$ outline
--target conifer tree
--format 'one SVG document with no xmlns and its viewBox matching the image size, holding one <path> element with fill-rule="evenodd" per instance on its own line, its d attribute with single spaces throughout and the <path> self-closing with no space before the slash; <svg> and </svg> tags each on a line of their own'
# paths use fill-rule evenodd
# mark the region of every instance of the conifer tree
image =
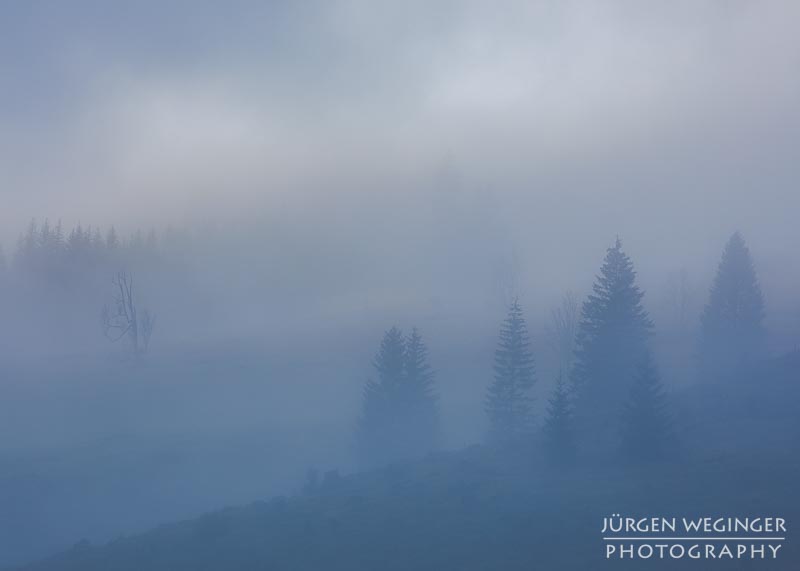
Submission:
<svg viewBox="0 0 800 571">
<path fill-rule="evenodd" d="M 95 255 L 99 256 L 105 249 L 105 243 L 101 235 L 99 227 L 96 227 L 91 235 L 91 246 L 93 251 Z"/>
<path fill-rule="evenodd" d="M 515 299 L 509 308 L 507 317 L 500 330 L 498 346 L 495 352 L 494 367 L 494 381 L 489 387 L 486 402 L 486 411 L 489 418 L 490 428 L 489 439 L 498 442 L 510 442 L 517 441 L 529 435 L 532 428 L 532 400 L 529 393 L 535 382 L 535 365 L 526 324 L 520 304 Z"/>
<path fill-rule="evenodd" d="M 618 435 L 621 410 L 630 389 L 637 364 L 644 354 L 652 327 L 652 323 L 642 305 L 643 293 L 635 283 L 636 273 L 628 256 L 623 252 L 621 242 L 618 237 L 614 245 L 608 249 L 604 262 L 593 286 L 592 292 L 582 306 L 581 319 L 576 344 L 576 357 L 571 376 L 575 398 L 576 427 L 582 440 L 591 440 L 592 449 L 607 450 L 615 446 Z"/>
<path fill-rule="evenodd" d="M 35 268 L 37 264 L 37 258 L 39 243 L 39 234 L 36 220 L 32 219 L 29 223 L 28 227 L 25 233 L 19 237 L 17 244 L 17 251 L 14 262 L 16 267 L 29 271 Z"/>
<path fill-rule="evenodd" d="M 395 458 L 408 457 L 422 453 L 435 445 L 438 428 L 438 414 L 437 397 L 434 391 L 434 375 L 427 359 L 427 349 L 419 333 L 415 328 L 407 339 L 397 327 L 392 327 L 384 336 L 378 353 L 373 362 L 378 379 L 369 379 L 365 385 L 362 412 L 359 424 L 358 439 L 362 458 L 371 462 L 381 462 Z"/>
<path fill-rule="evenodd" d="M 574 455 L 574 440 L 572 410 L 569 393 L 563 375 L 559 372 L 552 397 L 548 400 L 547 415 L 544 422 L 543 431 L 545 439 L 545 449 L 551 459 L 558 463 L 562 463 L 569 460 Z"/>
<path fill-rule="evenodd" d="M 672 432 L 671 418 L 667 409 L 667 399 L 651 356 L 647 353 L 640 363 L 622 416 L 622 449 L 626 456 L 634 460 L 652 460 L 660 458 L 665 454 Z"/>
<path fill-rule="evenodd" d="M 764 302 L 749 250 L 740 233 L 736 231 L 726 244 L 710 293 L 710 297 L 701 318 L 701 336 L 699 359 L 701 377 L 710 380 L 729 378 L 761 356 L 764 351 L 765 331 L 763 326 Z"/>
<path fill-rule="evenodd" d="M 385 449 L 392 436 L 392 425 L 394 421 L 391 408 L 392 396 L 398 392 L 402 379 L 405 354 L 405 342 L 402 333 L 397 327 L 393 327 L 384 334 L 378 353 L 372 362 L 377 374 L 377 379 L 368 379 L 364 389 L 362 414 L 359 424 L 359 445 L 361 455 L 371 459 L 385 456 Z"/>
<path fill-rule="evenodd" d="M 117 249 L 120 244 L 118 236 L 114 226 L 111 226 L 107 233 L 105 243 L 105 247 L 108 251 L 112 251 Z"/>
<path fill-rule="evenodd" d="M 410 437 L 417 442 L 411 444 L 415 447 L 421 449 L 429 448 L 437 443 L 439 434 L 439 420 L 438 399 L 434 385 L 434 373 L 428 361 L 428 350 L 417 328 L 413 327 L 411 335 L 406 339 L 406 349 L 404 363 L 404 405 L 407 409 L 408 421 L 413 424 L 409 428 Z"/>
</svg>

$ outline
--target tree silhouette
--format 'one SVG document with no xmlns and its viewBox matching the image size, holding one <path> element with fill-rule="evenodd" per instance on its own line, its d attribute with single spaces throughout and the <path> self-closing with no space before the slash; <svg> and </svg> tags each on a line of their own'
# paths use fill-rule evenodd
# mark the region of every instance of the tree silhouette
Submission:
<svg viewBox="0 0 800 571">
<path fill-rule="evenodd" d="M 636 274 L 629 258 L 623 251 L 621 241 L 617 238 L 614 245 L 608 249 L 604 262 L 593 286 L 592 292 L 582 306 L 581 320 L 576 343 L 576 357 L 571 376 L 575 398 L 576 427 L 580 439 L 589 440 L 594 450 L 606 450 L 613 448 L 618 437 L 621 406 L 627 397 L 637 364 L 644 354 L 652 323 L 642 305 L 643 293 L 635 283 Z"/>
<path fill-rule="evenodd" d="M 653 460 L 664 456 L 671 434 L 671 419 L 667 409 L 667 400 L 655 366 L 650 355 L 646 354 L 638 366 L 634 381 L 622 415 L 622 449 L 626 456 L 634 460 Z"/>
<path fill-rule="evenodd" d="M 362 413 L 359 423 L 358 434 L 359 450 L 363 460 L 373 463 L 417 455 L 435 446 L 438 430 L 438 408 L 437 397 L 434 391 L 434 375 L 427 359 L 428 351 L 416 327 L 407 339 L 398 327 L 393 327 L 384 334 L 379 351 L 372 363 L 378 375 L 376 380 L 368 379 L 364 389 Z"/>
<path fill-rule="evenodd" d="M 489 387 L 486 402 L 486 411 L 489 418 L 490 428 L 489 437 L 491 441 L 507 442 L 516 441 L 528 435 L 532 428 L 532 400 L 529 393 L 535 382 L 535 365 L 526 324 L 520 304 L 515 299 L 509 308 L 507 317 L 500 330 L 498 346 L 495 352 L 494 367 L 494 381 Z"/>
<path fill-rule="evenodd" d="M 568 389 L 562 374 L 559 373 L 552 396 L 548 401 L 547 411 L 543 427 L 543 431 L 545 439 L 545 449 L 549 457 L 557 463 L 563 463 L 571 459 L 574 453 L 574 438 L 572 409 Z"/>
<path fill-rule="evenodd" d="M 112 280 L 114 291 L 113 295 L 114 301 L 113 309 L 106 305 L 102 311 L 102 322 L 104 335 L 114 343 L 126 337 L 129 341 L 132 353 L 137 360 L 143 357 L 148 350 L 151 336 L 155 325 L 155 317 L 145 308 L 140 308 L 135 300 L 132 276 L 124 272 L 119 272 Z"/>
<path fill-rule="evenodd" d="M 107 249 L 110 251 L 112 251 L 118 248 L 120 244 L 118 236 L 114 226 L 111 226 L 107 233 L 105 244 Z"/>
<path fill-rule="evenodd" d="M 735 232 L 726 244 L 710 293 L 709 299 L 701 318 L 701 337 L 699 355 L 700 371 L 702 378 L 711 380 L 729 378 L 764 354 L 765 331 L 763 326 L 764 302 L 749 250 L 739 232 Z"/>
<path fill-rule="evenodd" d="M 435 391 L 434 382 L 435 375 L 428 361 L 428 350 L 417 328 L 414 327 L 410 336 L 406 339 L 404 365 L 405 378 L 403 383 L 404 405 L 407 411 L 408 420 L 414 424 L 408 428 L 412 439 L 417 441 L 414 447 L 421 449 L 428 448 L 437 443 L 439 434 L 439 421 L 438 396 Z"/>
</svg>

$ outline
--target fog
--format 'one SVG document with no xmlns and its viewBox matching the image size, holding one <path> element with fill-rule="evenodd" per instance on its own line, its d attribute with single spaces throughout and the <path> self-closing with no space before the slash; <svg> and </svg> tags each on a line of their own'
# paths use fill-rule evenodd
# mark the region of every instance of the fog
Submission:
<svg viewBox="0 0 800 571">
<path fill-rule="evenodd" d="M 498 330 L 514 297 L 524 308 L 537 366 L 534 409 L 543 414 L 561 358 L 552 347 L 551 313 L 568 290 L 582 303 L 617 236 L 633 262 L 655 330 L 652 344 L 664 383 L 671 392 L 695 385 L 700 320 L 724 245 L 736 230 L 747 240 L 765 300 L 768 355 L 778 357 L 800 344 L 799 171 L 800 135 L 799 6 L 791 2 L 675 2 L 660 6 L 635 2 L 368 2 L 344 0 L 325 2 L 139 2 L 124 6 L 90 1 L 17 3 L 0 8 L 0 241 L 3 245 L 0 413 L 0 511 L 11 514 L 0 537 L 0 565 L 22 563 L 68 548 L 83 537 L 97 543 L 221 507 L 298 491 L 309 468 L 350 472 L 359 468 L 354 440 L 365 382 L 386 329 L 419 327 L 427 343 L 441 404 L 442 448 L 453 450 L 485 440 L 484 409 Z M 136 301 L 157 316 L 150 345 L 142 358 L 132 356 L 127 337 L 113 344 L 103 332 L 101 309 L 114 303 L 114 276 L 122 270 L 134 279 Z M 73 227 L 119 233 L 119 248 L 90 259 L 44 255 L 28 267 L 23 246 L 32 219 L 37 232 L 61 224 L 65 244 Z"/>
</svg>

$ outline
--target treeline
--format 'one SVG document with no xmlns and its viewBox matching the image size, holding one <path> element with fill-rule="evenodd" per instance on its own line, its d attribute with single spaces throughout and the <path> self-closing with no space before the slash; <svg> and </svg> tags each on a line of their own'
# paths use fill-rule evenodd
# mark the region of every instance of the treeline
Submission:
<svg viewBox="0 0 800 571">
<path fill-rule="evenodd" d="M 571 355 L 560 357 L 561 366 L 543 419 L 534 418 L 532 390 L 538 381 L 533 347 L 521 304 L 514 300 L 501 327 L 493 365 L 494 374 L 485 395 L 485 410 L 488 420 L 487 440 L 499 446 L 524 446 L 539 443 L 553 462 L 563 464 L 579 458 L 610 456 L 639 461 L 658 460 L 675 451 L 678 445 L 671 402 L 663 386 L 650 344 L 655 327 L 642 303 L 644 292 L 637 286 L 635 269 L 619 238 L 607 252 L 591 292 L 582 303 L 575 328 L 569 323 L 570 299 L 553 314 L 560 326 L 554 343 L 570 348 Z M 396 327 L 386 333 L 374 362 L 377 378 L 367 381 L 358 431 L 359 449 L 364 460 L 373 462 L 423 453 L 436 447 L 439 438 L 438 399 L 426 351 L 418 330 L 406 339 Z M 733 383 L 765 354 L 764 302 L 749 250 L 738 231 L 727 242 L 702 316 L 697 371 L 701 383 Z"/>
<path fill-rule="evenodd" d="M 52 224 L 46 219 L 40 223 L 35 220 L 30 222 L 25 232 L 20 235 L 12 252 L 0 252 L 0 269 L 8 275 L 46 285 L 68 285 L 87 280 L 100 272 L 106 281 L 109 276 L 125 268 L 155 265 L 163 261 L 163 256 L 180 248 L 187 240 L 186 233 L 170 228 L 161 233 L 138 230 L 123 238 L 113 226 L 103 229 L 97 226 L 83 226 L 79 224 L 67 231 L 60 222 Z"/>
<path fill-rule="evenodd" d="M 42 351 L 69 354 L 96 351 L 107 344 L 109 325 L 117 322 L 126 304 L 120 295 L 119 276 L 135 283 L 132 299 L 128 296 L 127 305 L 142 303 L 140 311 L 151 304 L 154 311 L 160 309 L 156 301 L 172 290 L 185 291 L 197 266 L 193 247 L 196 237 L 193 232 L 168 228 L 162 232 L 137 230 L 124 236 L 114 226 L 106 227 L 77 225 L 69 228 L 45 219 L 41 221 L 32 220 L 18 238 L 15 247 L 0 251 L 0 310 L 13 327 L 0 332 L 0 352 L 5 355 Z M 122 337 L 116 345 L 125 354 L 140 355 L 145 343 L 136 342 L 143 332 L 144 321 L 129 317 Z"/>
<path fill-rule="evenodd" d="M 657 458 L 669 453 L 676 443 L 671 405 L 650 346 L 655 327 L 642 302 L 644 293 L 637 284 L 635 268 L 618 239 L 607 251 L 590 294 L 581 302 L 569 294 L 554 312 L 548 342 L 556 349 L 560 371 L 548 383 L 554 387 L 546 399 L 544 417 L 536 419 L 533 392 L 540 380 L 533 345 L 521 303 L 512 301 L 500 331 L 484 400 L 488 427 L 487 440 L 500 445 L 540 442 L 554 461 L 564 462 L 583 455 L 619 453 L 638 459 Z M 87 329 L 107 334 L 122 331 L 138 356 L 146 346 L 152 326 L 131 317 L 145 314 L 145 298 L 139 311 L 134 311 L 138 299 L 124 293 L 119 281 L 127 285 L 130 271 L 149 277 L 159 273 L 157 283 L 168 283 L 178 261 L 188 251 L 189 235 L 170 229 L 162 233 L 137 231 L 123 238 L 113 226 L 105 230 L 78 225 L 67 231 L 58 223 L 31 221 L 8 261 L 0 256 L 0 287 L 10 285 L 21 292 L 35 291 L 30 304 L 50 303 L 35 312 L 17 301 L 27 296 L 8 296 L 7 309 L 39 317 L 44 324 L 52 322 L 53 308 L 69 313 L 63 323 L 84 323 Z M 356 438 L 360 455 L 369 463 L 416 455 L 436 447 L 441 439 L 440 398 L 435 387 L 435 376 L 421 332 L 414 329 L 407 335 L 393 327 L 385 335 L 373 363 L 376 375 L 366 382 Z M 727 382 L 740 377 L 765 354 L 764 302 L 749 251 L 740 233 L 733 234 L 726 245 L 700 321 L 700 341 L 696 350 L 698 378 L 704 383 Z M 65 296 L 42 296 L 33 283 L 66 290 Z M 29 326 L 31 336 L 39 336 L 45 328 L 38 321 Z M 65 343 L 66 334 L 55 328 L 54 342 Z M 80 301 L 73 292 L 84 293 Z"/>
</svg>

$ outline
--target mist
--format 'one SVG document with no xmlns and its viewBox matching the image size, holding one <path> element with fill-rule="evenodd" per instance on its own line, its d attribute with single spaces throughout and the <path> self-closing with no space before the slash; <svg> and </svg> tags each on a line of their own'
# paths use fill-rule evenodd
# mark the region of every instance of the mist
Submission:
<svg viewBox="0 0 800 571">
<path fill-rule="evenodd" d="M 660 7 L 632 2 L 433 2 L 374 3 L 351 0 L 292 2 L 140 2 L 124 6 L 87 2 L 32 2 L 0 8 L 0 237 L 4 260 L 0 274 L 0 512 L 0 565 L 18 565 L 68 549 L 84 538 L 95 545 L 219 508 L 301 491 L 310 469 L 350 474 L 365 469 L 355 434 L 382 336 L 393 327 L 420 330 L 428 347 L 441 416 L 438 450 L 455 451 L 487 440 L 486 398 L 500 326 L 515 298 L 524 309 L 538 380 L 531 390 L 534 416 L 543 419 L 563 360 L 553 315 L 569 291 L 580 309 L 617 238 L 634 265 L 643 305 L 655 325 L 650 345 L 666 391 L 685 405 L 702 383 L 697 366 L 704 314 L 723 250 L 734 231 L 744 236 L 765 302 L 765 360 L 796 352 L 800 341 L 799 174 L 800 124 L 797 21 L 800 7 L 790 2 L 675 2 Z M 117 316 L 120 272 L 133 282 L 136 307 L 157 317 L 146 344 L 132 349 L 128 326 L 116 342 L 102 308 Z"/>
</svg>

